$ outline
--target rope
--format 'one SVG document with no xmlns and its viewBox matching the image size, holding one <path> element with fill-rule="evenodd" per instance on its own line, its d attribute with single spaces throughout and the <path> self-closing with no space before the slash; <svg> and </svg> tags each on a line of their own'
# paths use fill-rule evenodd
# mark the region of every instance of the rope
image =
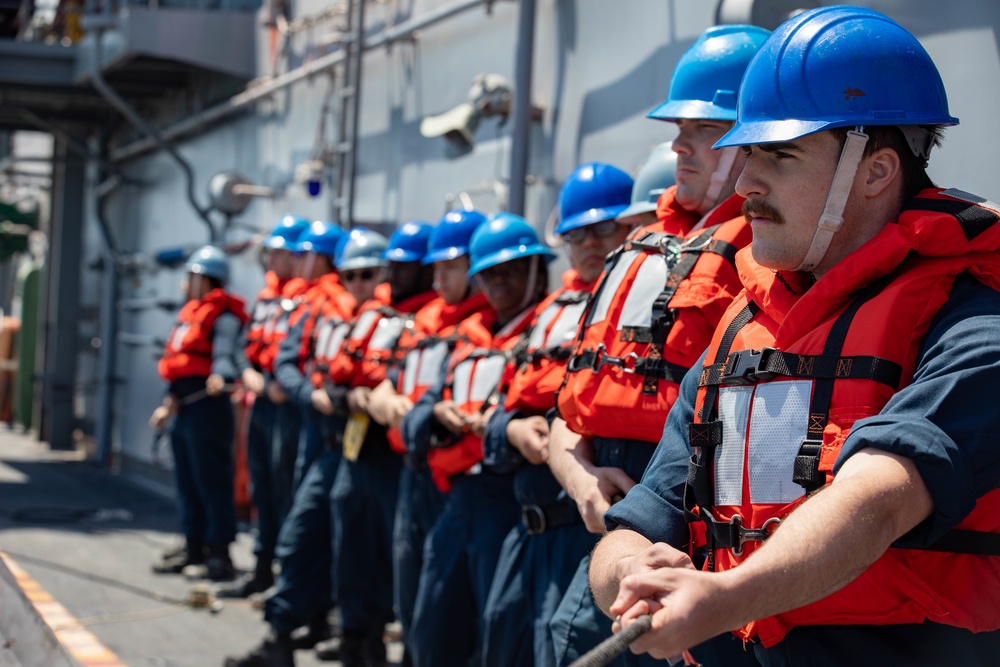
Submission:
<svg viewBox="0 0 1000 667">
<path fill-rule="evenodd" d="M 607 639 L 572 663 L 569 667 L 604 667 L 626 650 L 633 641 L 650 630 L 652 622 L 652 615 L 645 615 L 640 617 L 633 623 L 617 634 Z"/>
</svg>

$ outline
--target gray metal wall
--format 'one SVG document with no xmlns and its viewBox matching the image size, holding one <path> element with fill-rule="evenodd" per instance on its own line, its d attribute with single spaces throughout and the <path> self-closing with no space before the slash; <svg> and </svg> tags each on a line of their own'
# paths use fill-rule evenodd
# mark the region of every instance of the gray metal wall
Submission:
<svg viewBox="0 0 1000 667">
<path fill-rule="evenodd" d="M 608 160 L 634 173 L 652 146 L 674 136 L 673 125 L 644 119 L 644 114 L 665 96 L 671 70 L 681 54 L 714 19 L 715 3 L 690 0 L 630 0 L 626 2 L 542 0 L 538 3 L 532 100 L 544 107 L 544 120 L 533 126 L 526 214 L 540 228 L 554 206 L 559 184 L 581 161 Z M 451 161 L 444 157 L 444 140 L 419 136 L 420 120 L 463 102 L 474 75 L 493 71 L 513 80 L 518 5 L 497 1 L 490 16 L 477 8 L 421 32 L 415 40 L 365 54 L 356 216 L 360 221 L 393 222 L 408 219 L 437 219 L 445 209 L 445 194 L 469 189 L 476 204 L 489 212 L 498 206 L 487 184 L 508 177 L 510 124 L 498 130 L 496 120 L 486 118 L 478 128 L 474 153 Z M 966 0 L 945 5 L 931 0 L 887 0 L 864 3 L 890 14 L 919 36 L 939 65 L 951 99 L 952 113 L 962 119 L 932 161 L 931 173 L 938 181 L 1000 200 L 1000 188 L 989 160 L 1000 148 L 993 117 L 1000 101 L 1000 61 L 997 38 L 1000 5 L 992 0 Z M 216 171 L 236 169 L 262 185 L 287 186 L 286 195 L 273 201 L 257 200 L 237 220 L 264 231 L 286 210 L 321 219 L 332 209 L 328 191 L 312 200 L 291 179 L 296 165 L 311 153 L 327 81 L 321 76 L 282 92 L 257 107 L 256 114 L 229 122 L 179 145 L 204 186 Z M 108 213 L 122 248 L 148 254 L 164 247 L 205 242 L 204 227 L 187 205 L 181 173 L 166 156 L 159 154 L 132 162 L 126 169 L 145 183 L 140 187 L 125 187 L 115 196 Z M 147 459 L 150 435 L 145 421 L 163 394 L 150 347 L 121 347 L 117 373 L 125 380 L 117 392 L 115 441 L 125 454 Z M 178 298 L 179 271 L 142 272 L 123 284 L 123 297 Z M 174 314 L 153 310 L 123 314 L 121 330 L 166 336 Z M 252 252 L 234 261 L 234 290 L 251 300 L 263 279 Z M 413 16 L 450 4 L 450 0 L 396 2 Z M 290 64 L 315 56 L 306 34 L 292 42 Z M 318 12 L 326 2 L 298 2 L 301 15 Z M 387 20 L 384 7 L 373 6 L 369 26 Z M 267 71 L 266 34 L 259 41 L 262 71 Z M 99 290 L 87 289 L 83 300 L 97 306 Z M 93 233 L 87 238 L 88 256 L 99 252 Z M 243 238 L 247 232 L 234 228 L 233 238 Z"/>
</svg>

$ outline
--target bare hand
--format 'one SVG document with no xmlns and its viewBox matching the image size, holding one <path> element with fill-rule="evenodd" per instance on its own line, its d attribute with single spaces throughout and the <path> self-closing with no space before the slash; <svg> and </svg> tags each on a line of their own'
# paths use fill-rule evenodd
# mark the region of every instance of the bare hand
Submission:
<svg viewBox="0 0 1000 667">
<path fill-rule="evenodd" d="M 351 412 L 368 414 L 369 399 L 372 391 L 370 387 L 354 387 L 347 394 L 346 399 L 348 407 Z"/>
<path fill-rule="evenodd" d="M 484 412 L 478 412 L 466 418 L 467 427 L 470 432 L 477 437 L 484 438 L 488 422 L 496 410 L 495 404 Z"/>
<path fill-rule="evenodd" d="M 171 408 L 165 405 L 161 405 L 154 410 L 149 421 L 149 426 L 158 431 L 164 430 L 163 429 L 172 412 Z"/>
<path fill-rule="evenodd" d="M 615 566 L 617 578 L 620 581 L 631 575 L 637 575 L 655 571 L 664 568 L 680 568 L 695 569 L 693 564 L 688 554 L 664 543 L 655 543 L 633 556 L 622 558 Z"/>
<path fill-rule="evenodd" d="M 548 422 L 544 417 L 536 415 L 522 419 L 513 419 L 507 424 L 506 433 L 509 444 L 517 449 L 530 464 L 537 465 L 545 463 L 548 457 L 548 447 L 549 427 Z"/>
<path fill-rule="evenodd" d="M 381 386 L 373 390 L 369 398 L 368 411 L 371 417 L 380 424 L 390 428 L 398 427 L 404 417 L 413 407 L 413 402 L 405 396 L 396 394 L 394 390 L 390 392 L 381 391 Z"/>
<path fill-rule="evenodd" d="M 311 395 L 311 403 L 314 409 L 315 409 L 322 414 L 329 416 L 334 414 L 334 406 L 329 396 L 324 389 L 314 389 Z"/>
<path fill-rule="evenodd" d="M 225 379 L 221 376 L 217 374 L 211 374 L 206 380 L 205 386 L 207 395 L 213 397 L 222 394 L 225 390 Z"/>
<path fill-rule="evenodd" d="M 467 430 L 467 423 L 465 415 L 461 412 L 453 401 L 447 400 L 436 403 L 432 409 L 433 417 L 448 430 L 457 435 L 463 435 Z"/>
<path fill-rule="evenodd" d="M 725 575 L 712 572 L 701 572 L 688 567 L 673 568 L 669 567 L 629 576 L 622 580 L 618 597 L 609 610 L 620 618 L 615 624 L 615 630 L 628 626 L 643 614 L 653 614 L 652 629 L 631 644 L 633 653 L 648 653 L 655 658 L 666 659 L 681 655 L 688 649 L 708 639 L 741 626 L 749 619 L 742 618 L 741 605 L 729 592 Z"/>
<path fill-rule="evenodd" d="M 241 379 L 246 390 L 256 395 L 260 395 L 264 392 L 265 384 L 265 380 L 262 374 L 253 368 L 248 368 L 243 371 Z"/>
<path fill-rule="evenodd" d="M 610 467 L 600 467 L 588 464 L 576 473 L 566 488 L 567 492 L 576 502 L 582 517 L 589 532 L 600 534 L 606 533 L 604 516 L 612 504 L 623 497 L 636 483 L 622 469 Z"/>
<path fill-rule="evenodd" d="M 287 402 L 288 398 L 286 392 L 279 382 L 272 380 L 266 384 L 266 393 L 271 402 L 277 405 Z"/>
</svg>

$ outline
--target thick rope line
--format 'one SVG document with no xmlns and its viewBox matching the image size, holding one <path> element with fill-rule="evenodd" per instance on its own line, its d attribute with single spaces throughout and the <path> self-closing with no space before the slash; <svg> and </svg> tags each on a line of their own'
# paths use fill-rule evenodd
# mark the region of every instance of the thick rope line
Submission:
<svg viewBox="0 0 1000 667">
<path fill-rule="evenodd" d="M 650 630 L 652 621 L 651 615 L 645 615 L 640 617 L 633 623 L 617 634 L 607 639 L 572 663 L 569 667 L 604 667 L 626 650 L 633 641 Z"/>
</svg>

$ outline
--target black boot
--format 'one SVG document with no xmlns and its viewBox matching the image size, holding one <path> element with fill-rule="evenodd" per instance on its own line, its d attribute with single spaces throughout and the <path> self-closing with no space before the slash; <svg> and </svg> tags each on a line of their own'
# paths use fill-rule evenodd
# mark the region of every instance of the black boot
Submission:
<svg viewBox="0 0 1000 667">
<path fill-rule="evenodd" d="M 199 565 L 206 562 L 206 550 L 202 543 L 189 540 L 182 549 L 173 549 L 165 552 L 161 561 L 153 564 L 152 569 L 155 574 L 179 574 L 189 565 Z"/>
<path fill-rule="evenodd" d="M 384 641 L 384 627 L 370 632 L 366 638 L 366 649 L 367 667 L 388 667 L 386 652 L 386 647 Z"/>
<path fill-rule="evenodd" d="M 291 639 L 286 635 L 279 635 L 271 631 L 260 644 L 244 655 L 227 657 L 224 662 L 224 667 L 294 667 L 294 653 Z"/>
<path fill-rule="evenodd" d="M 361 633 L 354 631 L 349 631 L 345 629 L 340 646 L 340 658 L 342 667 L 367 667 L 366 652 L 367 654 L 367 637 L 365 633 Z"/>
<path fill-rule="evenodd" d="M 220 598 L 235 598 L 244 599 L 256 593 L 264 592 L 274 584 L 274 577 L 270 562 L 264 563 L 258 559 L 257 565 L 254 572 L 246 574 L 230 584 L 220 587 L 216 594 Z"/>
<path fill-rule="evenodd" d="M 227 581 L 232 580 L 235 576 L 235 570 L 229 554 L 229 546 L 227 542 L 224 544 L 209 544 L 207 550 L 207 556 L 204 562 L 205 564 L 207 578 L 213 581 Z"/>
</svg>

